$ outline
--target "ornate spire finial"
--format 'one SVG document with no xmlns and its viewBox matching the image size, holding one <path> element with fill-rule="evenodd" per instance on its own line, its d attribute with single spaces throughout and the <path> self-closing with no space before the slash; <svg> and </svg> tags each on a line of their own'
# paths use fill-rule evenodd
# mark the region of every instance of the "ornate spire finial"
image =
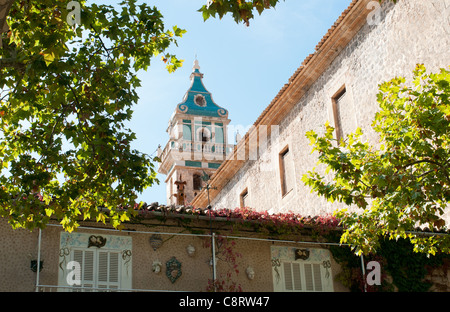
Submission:
<svg viewBox="0 0 450 312">
<path fill-rule="evenodd" d="M 193 71 L 197 70 L 196 69 L 200 70 L 199 61 L 198 63 L 197 57 L 194 61 Z"/>
</svg>

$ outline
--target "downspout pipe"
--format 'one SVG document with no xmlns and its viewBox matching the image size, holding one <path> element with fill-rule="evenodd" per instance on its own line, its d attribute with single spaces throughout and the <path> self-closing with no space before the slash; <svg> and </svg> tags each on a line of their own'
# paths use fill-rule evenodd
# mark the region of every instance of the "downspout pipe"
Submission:
<svg viewBox="0 0 450 312">
<path fill-rule="evenodd" d="M 40 270 L 41 270 L 40 266 L 41 260 L 40 262 L 41 256 L 41 245 L 42 235 L 42 231 L 43 230 L 39 229 L 38 242 L 38 248 L 37 265 L 36 284 L 36 286 L 35 291 L 37 292 L 39 291 L 40 277 Z"/>
<path fill-rule="evenodd" d="M 366 279 L 365 266 L 364 257 L 365 256 L 361 255 L 361 263 L 363 279 L 364 287 L 364 292 L 367 292 L 367 286 Z"/>
<path fill-rule="evenodd" d="M 212 233 L 212 262 L 213 274 L 213 278 L 214 292 L 216 292 L 216 261 L 215 244 L 215 233 Z"/>
</svg>

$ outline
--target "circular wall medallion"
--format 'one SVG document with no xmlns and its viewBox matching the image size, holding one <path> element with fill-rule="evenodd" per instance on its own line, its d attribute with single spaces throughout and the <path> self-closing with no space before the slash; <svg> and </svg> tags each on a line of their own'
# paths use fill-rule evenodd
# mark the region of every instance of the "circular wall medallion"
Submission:
<svg viewBox="0 0 450 312">
<path fill-rule="evenodd" d="M 201 107 L 205 107 L 206 105 L 206 100 L 204 96 L 200 94 L 196 94 L 198 95 L 195 95 L 194 100 L 195 104 Z"/>
</svg>

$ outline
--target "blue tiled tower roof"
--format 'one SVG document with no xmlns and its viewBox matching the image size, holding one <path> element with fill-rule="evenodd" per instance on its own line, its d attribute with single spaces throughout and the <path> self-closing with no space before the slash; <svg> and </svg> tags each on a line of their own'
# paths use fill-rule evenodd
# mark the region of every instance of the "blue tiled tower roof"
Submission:
<svg viewBox="0 0 450 312">
<path fill-rule="evenodd" d="M 223 117 L 227 118 L 228 114 L 227 110 L 219 106 L 213 101 L 211 93 L 206 89 L 202 81 L 203 75 L 200 71 L 200 68 L 196 59 L 194 63 L 193 71 L 190 77 L 191 79 L 191 85 L 184 97 L 182 102 L 177 105 L 176 111 L 182 113 L 199 116 L 212 117 Z"/>
</svg>

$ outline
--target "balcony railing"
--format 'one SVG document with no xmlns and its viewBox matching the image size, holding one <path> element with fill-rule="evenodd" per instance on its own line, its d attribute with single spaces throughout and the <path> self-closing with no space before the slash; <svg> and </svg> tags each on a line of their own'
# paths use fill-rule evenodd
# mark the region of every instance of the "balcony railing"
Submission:
<svg viewBox="0 0 450 312">
<path fill-rule="evenodd" d="M 207 159 L 212 160 L 225 160 L 227 156 L 231 154 L 235 146 L 230 144 L 214 143 L 210 142 L 192 141 L 185 140 L 179 139 L 181 140 L 170 140 L 165 147 L 159 157 L 163 162 L 165 158 L 166 159 L 170 152 L 173 154 L 174 159 L 195 160 Z"/>
<path fill-rule="evenodd" d="M 38 285 L 35 291 L 38 292 L 186 292 L 184 291 L 159 290 L 153 289 L 121 289 L 109 288 L 87 287 L 64 286 L 52 285 Z"/>
</svg>

